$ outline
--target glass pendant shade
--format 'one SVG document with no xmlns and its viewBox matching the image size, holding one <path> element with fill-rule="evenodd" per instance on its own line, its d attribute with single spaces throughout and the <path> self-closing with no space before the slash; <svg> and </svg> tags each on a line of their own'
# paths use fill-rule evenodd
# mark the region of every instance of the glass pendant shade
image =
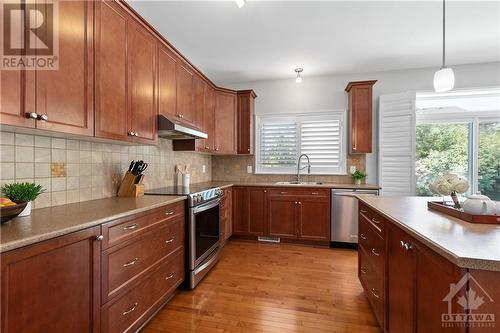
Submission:
<svg viewBox="0 0 500 333">
<path fill-rule="evenodd" d="M 452 90 L 454 87 L 455 82 L 455 78 L 453 69 L 446 67 L 445 67 L 435 72 L 434 77 L 434 82 L 433 80 L 434 88 L 435 92 L 444 92 Z"/>
<path fill-rule="evenodd" d="M 238 7 L 241 8 L 245 5 L 245 0 L 235 0 Z"/>
<path fill-rule="evenodd" d="M 298 76 L 297 76 L 295 81 L 297 82 L 295 83 L 301 83 L 302 82 L 302 78 L 299 73 Z"/>
</svg>

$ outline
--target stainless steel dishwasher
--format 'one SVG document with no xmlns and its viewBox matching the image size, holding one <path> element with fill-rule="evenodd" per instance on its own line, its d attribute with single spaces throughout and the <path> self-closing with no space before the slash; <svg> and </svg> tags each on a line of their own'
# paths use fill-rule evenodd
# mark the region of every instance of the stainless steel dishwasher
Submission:
<svg viewBox="0 0 500 333">
<path fill-rule="evenodd" d="M 353 195 L 357 194 L 376 195 L 380 194 L 378 190 L 339 189 L 332 189 L 331 210 L 331 241 L 333 247 L 354 247 L 358 242 L 358 199 Z"/>
</svg>

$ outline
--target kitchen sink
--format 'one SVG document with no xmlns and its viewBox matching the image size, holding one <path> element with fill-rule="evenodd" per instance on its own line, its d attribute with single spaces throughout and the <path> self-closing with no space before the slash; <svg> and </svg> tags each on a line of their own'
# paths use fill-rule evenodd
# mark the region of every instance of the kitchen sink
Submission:
<svg viewBox="0 0 500 333">
<path fill-rule="evenodd" d="M 274 183 L 274 184 L 279 185 L 299 185 L 297 186 L 304 185 L 320 185 L 324 184 L 322 182 L 306 181 L 300 181 L 302 182 L 294 181 L 279 181 Z"/>
</svg>

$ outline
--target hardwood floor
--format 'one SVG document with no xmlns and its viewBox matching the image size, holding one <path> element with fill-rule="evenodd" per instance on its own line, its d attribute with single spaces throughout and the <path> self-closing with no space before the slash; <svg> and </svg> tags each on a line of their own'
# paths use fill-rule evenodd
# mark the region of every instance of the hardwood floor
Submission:
<svg viewBox="0 0 500 333">
<path fill-rule="evenodd" d="M 316 248 L 299 245 L 278 245 L 237 240 L 229 242 L 224 248 L 220 261 L 194 291 L 180 291 L 151 321 L 141 332 L 146 333 L 173 332 L 240 332 L 244 333 L 267 332 L 350 332 L 355 333 L 380 332 L 357 277 L 357 252 L 352 250 Z"/>
</svg>

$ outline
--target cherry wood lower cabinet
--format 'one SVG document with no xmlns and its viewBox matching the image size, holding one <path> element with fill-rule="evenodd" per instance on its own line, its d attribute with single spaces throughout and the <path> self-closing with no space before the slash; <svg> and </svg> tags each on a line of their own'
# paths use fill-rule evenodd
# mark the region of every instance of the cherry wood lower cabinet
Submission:
<svg viewBox="0 0 500 333">
<path fill-rule="evenodd" d="M 1 257 L 1 328 L 3 333 L 32 332 L 99 332 L 100 322 L 100 242 L 96 239 L 100 234 L 100 227 L 98 226 L 22 248 L 3 253 Z"/>
<path fill-rule="evenodd" d="M 492 299 L 500 298 L 500 290 L 498 283 L 500 276 L 499 272 L 467 270 L 457 266 L 418 241 L 393 223 L 385 219 L 365 205 L 361 203 L 359 207 L 359 277 L 378 321 L 384 332 L 397 333 L 428 333 L 449 332 L 453 333 L 478 332 L 498 332 L 498 327 L 484 327 L 467 321 L 467 310 L 459 302 L 461 296 L 465 297 L 468 289 L 481 293 L 486 291 Z M 478 312 L 499 315 L 499 307 L 485 298 L 485 303 Z M 464 315 L 466 319 L 455 321 L 448 321 L 454 315 Z M 379 223 L 372 223 L 373 218 Z M 468 278 L 467 272 L 473 277 Z M 485 290 L 480 290 L 478 284 Z"/>
<path fill-rule="evenodd" d="M 330 191 L 325 189 L 303 188 L 265 188 L 248 186 L 250 187 L 234 187 L 233 211 L 234 216 L 233 225 L 233 234 L 244 236 L 269 236 L 292 240 L 330 242 Z"/>
<path fill-rule="evenodd" d="M 221 243 L 223 247 L 228 239 L 232 236 L 233 230 L 232 224 L 233 218 L 232 219 L 233 214 L 232 207 L 232 195 L 233 191 L 232 187 L 224 188 L 220 206 L 221 224 L 220 229 L 221 227 Z"/>
</svg>

